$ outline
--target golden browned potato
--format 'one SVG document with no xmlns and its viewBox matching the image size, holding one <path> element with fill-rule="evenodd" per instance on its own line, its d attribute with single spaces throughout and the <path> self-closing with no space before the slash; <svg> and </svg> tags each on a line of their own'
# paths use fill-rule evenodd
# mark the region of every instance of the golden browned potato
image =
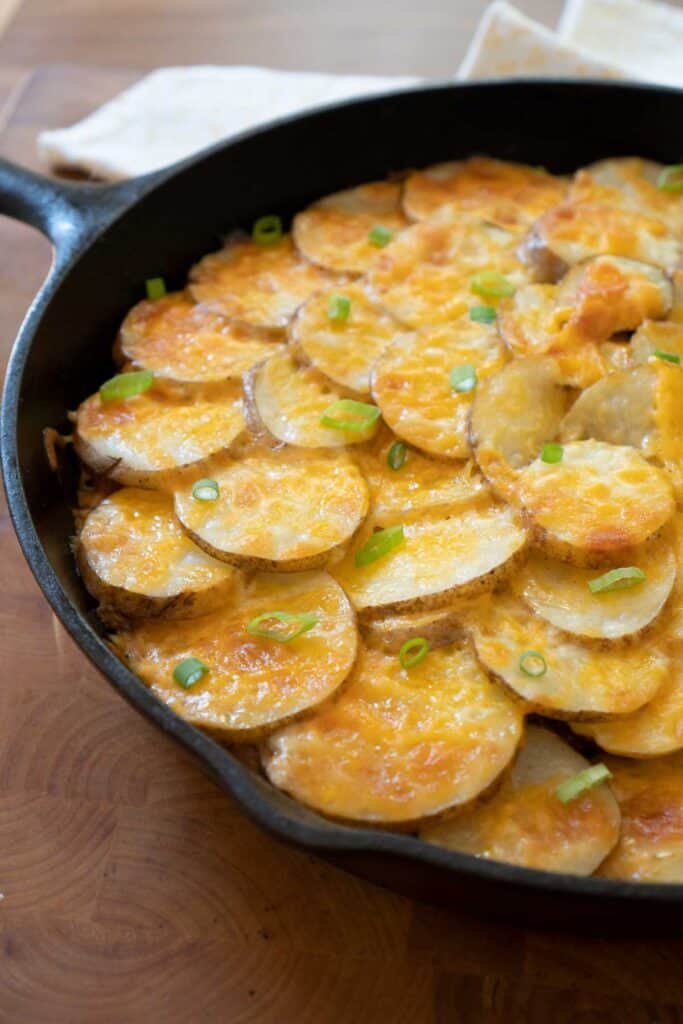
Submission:
<svg viewBox="0 0 683 1024">
<path fill-rule="evenodd" d="M 229 239 L 221 250 L 205 257 L 190 270 L 190 291 L 195 301 L 205 304 L 208 309 L 243 324 L 273 330 L 281 330 L 286 327 L 298 306 L 316 290 L 328 286 L 333 279 L 323 270 L 299 256 L 289 236 L 283 236 L 280 240 L 267 245 L 260 245 L 248 239 Z"/>
<path fill-rule="evenodd" d="M 276 350 L 272 337 L 255 329 L 248 329 L 227 321 L 204 306 L 196 304 L 183 292 L 176 292 L 155 300 L 144 300 L 133 307 L 124 320 L 120 330 L 119 341 L 121 356 L 136 368 L 148 369 L 158 377 L 182 383 L 204 383 L 241 378 L 252 366 L 266 358 Z"/>
<path fill-rule="evenodd" d="M 668 677 L 670 662 L 663 644 L 655 641 L 626 647 L 585 643 L 571 637 L 535 615 L 525 603 L 509 592 L 483 598 L 467 615 L 478 656 L 487 669 L 499 678 L 533 710 L 552 717 L 571 719 L 593 718 L 627 714 L 640 708 L 655 696 Z"/>
<path fill-rule="evenodd" d="M 75 416 L 74 447 L 81 460 L 95 473 L 127 485 L 155 488 L 165 486 L 181 471 L 190 467 L 198 471 L 211 456 L 231 450 L 243 437 L 246 427 L 239 383 L 231 382 L 202 391 L 156 381 L 151 389 L 127 398 L 103 401 L 98 392 L 82 403 Z"/>
<path fill-rule="evenodd" d="M 525 867 L 585 876 L 592 874 L 619 840 L 620 811 L 607 783 L 600 784 L 567 803 L 561 802 L 555 791 L 558 785 L 589 767 L 589 763 L 559 737 L 546 729 L 530 725 L 526 732 L 525 742 L 499 788 L 492 797 L 453 817 L 421 829 L 421 838 L 448 848 L 483 858 L 515 864 Z"/>
<path fill-rule="evenodd" d="M 468 646 L 449 646 L 431 652 L 410 670 L 402 669 L 398 657 L 362 648 L 350 682 L 338 698 L 312 717 L 278 731 L 263 744 L 263 766 L 271 782 L 314 809 L 333 818 L 399 828 L 468 804 L 491 786 L 511 760 L 521 738 L 522 716 L 516 705 L 482 671 Z"/>
<path fill-rule="evenodd" d="M 464 602 L 457 602 L 441 608 L 388 615 L 378 618 L 362 621 L 360 626 L 363 637 L 367 646 L 377 648 L 393 654 L 398 654 L 405 643 L 416 638 L 421 638 L 427 641 L 430 648 L 442 647 L 466 638 L 463 624 L 465 608 Z"/>
<path fill-rule="evenodd" d="M 175 492 L 175 510 L 180 522 L 193 541 L 216 558 L 247 568 L 288 572 L 317 568 L 329 560 L 331 554 L 352 537 L 368 511 L 368 488 L 360 472 L 347 457 L 303 452 L 294 448 L 278 451 L 255 451 L 215 473 L 208 501 L 202 498 L 202 489 L 191 483 Z"/>
<path fill-rule="evenodd" d="M 408 223 L 400 208 L 401 187 L 398 183 L 380 181 L 362 185 L 326 196 L 295 216 L 292 228 L 293 238 L 298 249 L 309 260 L 332 271 L 362 274 L 372 266 L 382 251 L 381 244 L 373 243 L 371 232 L 379 226 L 393 235 L 401 231 Z"/>
<path fill-rule="evenodd" d="M 608 757 L 607 763 L 613 775 L 610 785 L 618 801 L 621 812 L 621 838 L 616 848 L 599 869 L 599 876 L 624 880 L 663 883 L 683 883 L 683 753 L 675 754 L 646 761 L 630 761 Z"/>
<path fill-rule="evenodd" d="M 308 573 L 294 576 L 257 575 L 239 604 L 193 620 L 174 623 L 172 628 L 159 621 L 142 621 L 113 637 L 115 651 L 164 703 L 186 720 L 221 739 L 246 743 L 328 700 L 345 680 L 356 658 L 357 636 L 354 614 L 341 588 L 325 573 Z M 299 620 L 278 621 L 272 613 L 314 618 L 316 624 L 288 642 L 271 639 L 246 630 L 249 624 L 262 631 L 291 637 Z M 174 679 L 174 671 L 189 658 L 196 659 L 207 669 L 198 681 L 187 689 Z"/>
<path fill-rule="evenodd" d="M 636 157 L 621 157 L 602 160 L 577 171 L 570 189 L 570 199 L 575 202 L 597 202 L 639 211 L 662 221 L 673 234 L 683 235 L 683 201 L 680 192 L 668 191 L 658 187 L 658 181 L 664 168 L 656 162 Z"/>
<path fill-rule="evenodd" d="M 161 492 L 125 487 L 106 497 L 89 512 L 76 543 L 76 552 L 83 581 L 90 592 L 101 604 L 101 612 L 108 616 L 110 608 L 125 616 L 161 617 L 167 619 L 191 618 L 209 613 L 230 600 L 239 576 L 234 570 L 206 554 L 187 538 L 174 516 L 172 497 Z"/>
</svg>

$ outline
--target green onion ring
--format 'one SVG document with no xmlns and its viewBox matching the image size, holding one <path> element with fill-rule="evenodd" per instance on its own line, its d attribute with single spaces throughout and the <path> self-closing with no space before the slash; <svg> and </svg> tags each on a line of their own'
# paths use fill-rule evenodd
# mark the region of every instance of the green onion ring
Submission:
<svg viewBox="0 0 683 1024">
<path fill-rule="evenodd" d="M 534 678 L 539 678 L 546 674 L 547 670 L 547 663 L 545 658 L 540 652 L 533 650 L 529 650 L 522 653 L 519 659 L 518 665 L 520 670 L 529 677 Z"/>
<path fill-rule="evenodd" d="M 350 315 L 351 307 L 351 301 L 347 296 L 339 294 L 335 294 L 330 297 L 328 305 L 328 316 L 330 320 L 337 321 L 346 321 Z"/>
<path fill-rule="evenodd" d="M 468 393 L 474 390 L 477 384 L 477 375 L 475 367 L 470 364 L 463 364 L 450 370 L 449 378 L 450 384 L 453 391 L 459 393 Z"/>
<path fill-rule="evenodd" d="M 390 447 L 387 454 L 387 464 L 392 470 L 397 471 L 401 469 L 406 461 L 407 451 L 407 446 L 404 442 L 396 441 Z"/>
<path fill-rule="evenodd" d="M 587 791 L 611 778 L 612 774 L 604 763 L 599 763 L 586 768 L 556 787 L 555 794 L 562 804 L 569 803 Z"/>
<path fill-rule="evenodd" d="M 196 500 L 204 502 L 217 500 L 220 495 L 220 489 L 217 481 L 209 478 L 202 478 L 194 483 L 192 490 L 192 497 Z"/>
<path fill-rule="evenodd" d="M 431 648 L 426 638 L 422 637 L 415 637 L 406 641 L 401 647 L 399 653 L 399 659 L 402 669 L 409 670 L 421 662 L 426 656 Z"/>
<path fill-rule="evenodd" d="M 209 670 L 208 666 L 196 657 L 188 657 L 178 664 L 173 671 L 173 680 L 185 689 L 188 689 L 196 684 Z"/>
<path fill-rule="evenodd" d="M 470 308 L 469 313 L 470 320 L 481 323 L 488 324 L 495 322 L 497 315 L 496 310 L 493 306 L 487 305 L 478 305 Z"/>
<path fill-rule="evenodd" d="M 167 291 L 164 278 L 160 277 L 150 279 L 146 280 L 146 295 L 149 300 L 155 300 L 164 297 L 167 293 Z"/>
<path fill-rule="evenodd" d="M 676 164 L 663 168 L 657 179 L 657 186 L 660 190 L 670 192 L 678 192 L 683 191 L 683 164 Z"/>
<path fill-rule="evenodd" d="M 511 296 L 515 291 L 515 286 L 506 278 L 501 274 L 495 271 L 481 271 L 473 276 L 470 280 L 470 290 L 474 293 L 481 296 L 498 298 Z"/>
<path fill-rule="evenodd" d="M 589 589 L 593 594 L 603 593 L 632 588 L 646 579 L 646 574 L 640 569 L 636 567 L 622 567 L 611 570 L 588 582 Z"/>
<path fill-rule="evenodd" d="M 380 417 L 381 411 L 377 406 L 352 399 L 339 399 L 327 408 L 320 417 L 321 425 L 336 430 L 361 433 L 369 429 Z"/>
<path fill-rule="evenodd" d="M 382 248 L 389 244 L 392 238 L 392 233 L 390 229 L 380 224 L 373 227 L 368 234 L 368 240 L 375 246 Z"/>
<path fill-rule="evenodd" d="M 357 567 L 364 567 L 387 555 L 393 549 L 402 544 L 405 539 L 403 525 L 396 525 L 374 532 L 366 542 L 355 554 L 355 563 Z"/>
<path fill-rule="evenodd" d="M 261 217 L 254 222 L 252 230 L 252 238 L 255 243 L 262 246 L 266 246 L 274 244 L 280 240 L 283 234 L 282 219 L 277 215 L 272 214 Z"/>
<path fill-rule="evenodd" d="M 558 443 L 545 443 L 542 448 L 541 455 L 541 459 L 544 463 L 551 464 L 556 464 L 562 461 L 564 450 L 563 446 Z"/>
<path fill-rule="evenodd" d="M 148 369 L 117 375 L 105 382 L 100 388 L 99 393 L 101 401 L 105 402 L 124 399 L 138 395 L 150 389 L 154 382 L 154 376 Z"/>
<path fill-rule="evenodd" d="M 681 361 L 680 355 L 673 353 L 656 349 L 653 352 L 653 356 L 659 359 L 673 364 L 680 365 Z"/>
<path fill-rule="evenodd" d="M 319 620 L 317 615 L 310 613 L 291 613 L 280 611 L 270 611 L 253 618 L 245 627 L 247 632 L 258 637 L 282 643 L 288 643 L 314 628 Z M 285 624 L 284 630 L 272 629 L 262 627 L 261 623 L 273 622 Z M 295 630 L 287 629 L 287 624 L 297 624 Z"/>
</svg>

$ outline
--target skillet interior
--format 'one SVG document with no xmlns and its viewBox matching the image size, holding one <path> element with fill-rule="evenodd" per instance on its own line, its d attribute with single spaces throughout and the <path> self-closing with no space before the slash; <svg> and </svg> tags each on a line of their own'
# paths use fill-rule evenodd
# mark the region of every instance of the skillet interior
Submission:
<svg viewBox="0 0 683 1024">
<path fill-rule="evenodd" d="M 558 173 L 602 157 L 636 153 L 669 163 L 682 159 L 672 140 L 683 111 L 683 92 L 638 86 L 544 81 L 430 88 L 346 104 L 282 122 L 226 144 L 149 179 L 141 187 L 143 197 L 91 238 L 53 277 L 29 314 L 9 367 L 3 406 L 3 466 L 11 511 L 26 555 L 44 592 L 77 642 L 124 696 L 195 753 L 205 767 L 259 821 L 281 837 L 321 851 L 333 860 L 391 887 L 441 903 L 457 902 L 488 914 L 566 926 L 676 927 L 676 912 L 683 904 L 683 886 L 642 885 L 556 875 L 481 861 L 397 835 L 334 825 L 306 810 L 247 771 L 232 756 L 176 717 L 114 658 L 100 639 L 101 628 L 75 570 L 68 543 L 73 526 L 62 486 L 47 467 L 40 434 L 46 424 L 67 429 L 64 415 L 111 373 L 110 345 L 124 312 L 139 298 L 141 281 L 162 274 L 173 287 L 181 282 L 191 262 L 218 245 L 220 235 L 269 211 L 289 216 L 320 195 L 414 166 L 477 153 L 541 164 Z M 87 210 L 91 227 L 109 221 L 131 188 L 73 192 L 76 205 Z"/>
</svg>

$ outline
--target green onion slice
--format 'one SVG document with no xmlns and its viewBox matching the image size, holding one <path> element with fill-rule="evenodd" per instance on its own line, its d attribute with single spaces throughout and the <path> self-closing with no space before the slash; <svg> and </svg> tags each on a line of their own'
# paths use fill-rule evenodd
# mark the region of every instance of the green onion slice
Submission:
<svg viewBox="0 0 683 1024">
<path fill-rule="evenodd" d="M 173 679 L 183 688 L 188 689 L 196 684 L 209 670 L 208 666 L 196 657 L 188 657 L 178 664 L 173 671 Z"/>
<path fill-rule="evenodd" d="M 655 349 L 653 352 L 653 356 L 659 359 L 673 364 L 680 365 L 681 361 L 681 357 L 678 354 Z"/>
<path fill-rule="evenodd" d="M 273 244 L 280 240 L 283 234 L 282 221 L 278 215 L 271 214 L 261 217 L 254 222 L 252 230 L 252 238 L 255 243 L 259 245 L 265 246 Z"/>
<path fill-rule="evenodd" d="M 547 664 L 545 658 L 540 652 L 533 650 L 527 650 L 520 656 L 518 664 L 521 671 L 526 675 L 532 678 L 538 678 L 544 675 L 547 671 Z"/>
<path fill-rule="evenodd" d="M 564 449 L 562 445 L 558 443 L 545 443 L 542 448 L 541 455 L 541 460 L 548 464 L 555 464 L 561 462 L 564 454 Z"/>
<path fill-rule="evenodd" d="M 368 240 L 374 245 L 378 247 L 384 247 L 389 244 L 392 238 L 392 231 L 379 223 L 373 227 L 368 234 Z"/>
<path fill-rule="evenodd" d="M 320 423 L 326 427 L 342 431 L 356 432 L 360 433 L 370 428 L 379 419 L 381 412 L 377 406 L 351 399 L 339 399 L 326 409 L 320 418 Z"/>
<path fill-rule="evenodd" d="M 151 300 L 159 299 L 163 297 L 167 294 L 167 291 L 164 278 L 160 277 L 145 280 L 147 298 Z"/>
<path fill-rule="evenodd" d="M 475 367 L 470 364 L 463 364 L 452 369 L 449 375 L 450 384 L 454 392 L 463 393 L 468 393 L 475 389 L 477 382 L 477 376 Z"/>
<path fill-rule="evenodd" d="M 385 556 L 404 541 L 404 531 L 402 525 L 396 525 L 375 532 L 355 554 L 355 563 L 357 567 L 366 566 Z"/>
<path fill-rule="evenodd" d="M 203 478 L 195 482 L 192 488 L 192 497 L 197 500 L 203 502 L 217 500 L 220 494 L 220 489 L 217 481 L 209 478 Z"/>
<path fill-rule="evenodd" d="M 421 662 L 426 656 L 430 648 L 429 642 L 423 637 L 415 637 L 406 641 L 401 647 L 399 653 L 399 660 L 402 668 L 409 670 Z"/>
<path fill-rule="evenodd" d="M 276 610 L 263 613 L 249 621 L 245 628 L 247 632 L 258 637 L 282 643 L 288 643 L 314 628 L 320 619 L 313 613 L 290 613 Z"/>
<path fill-rule="evenodd" d="M 563 804 L 569 803 L 585 792 L 611 778 L 612 774 L 605 764 L 600 763 L 586 768 L 556 787 L 555 794 Z"/>
<path fill-rule="evenodd" d="M 474 275 L 470 281 L 470 290 L 474 293 L 484 297 L 509 297 L 514 293 L 515 287 L 509 280 L 499 273 L 495 271 L 483 271 Z"/>
<path fill-rule="evenodd" d="M 646 579 L 646 574 L 640 569 L 636 567 L 624 567 L 611 570 L 588 582 L 588 587 L 592 593 L 605 593 L 634 587 Z"/>
<path fill-rule="evenodd" d="M 387 454 L 387 461 L 388 465 L 392 470 L 397 471 L 401 469 L 405 462 L 407 454 L 407 446 L 404 442 L 396 441 L 390 447 Z"/>
<path fill-rule="evenodd" d="M 150 389 L 154 382 L 154 375 L 149 370 L 141 370 L 117 375 L 104 383 L 100 388 L 100 398 L 103 402 L 124 399 L 140 394 Z"/>
<path fill-rule="evenodd" d="M 496 310 L 493 306 L 485 305 L 478 305 L 470 308 L 469 313 L 470 320 L 481 323 L 490 324 L 495 321 L 497 315 Z"/>
<path fill-rule="evenodd" d="M 683 164 L 677 164 L 663 168 L 658 177 L 657 182 L 657 186 L 660 190 L 672 192 L 676 192 L 683 191 Z"/>
<path fill-rule="evenodd" d="M 328 305 L 328 318 L 334 321 L 346 321 L 350 315 L 351 307 L 351 301 L 346 295 L 335 294 L 330 297 Z"/>
</svg>

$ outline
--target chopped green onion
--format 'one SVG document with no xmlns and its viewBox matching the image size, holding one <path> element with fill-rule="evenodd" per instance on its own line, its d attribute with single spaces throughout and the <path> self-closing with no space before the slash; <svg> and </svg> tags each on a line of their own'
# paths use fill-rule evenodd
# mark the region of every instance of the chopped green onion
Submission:
<svg viewBox="0 0 683 1024">
<path fill-rule="evenodd" d="M 319 621 L 318 616 L 310 613 L 289 613 L 281 611 L 270 611 L 253 618 L 245 627 L 247 632 L 258 637 L 282 643 L 288 643 L 312 629 Z M 271 628 L 262 624 L 271 623 Z M 282 628 L 277 628 L 278 623 L 282 624 Z"/>
<path fill-rule="evenodd" d="M 657 182 L 657 186 L 660 190 L 672 192 L 676 192 L 683 191 L 683 164 L 678 164 L 663 168 L 658 177 Z"/>
<path fill-rule="evenodd" d="M 173 671 L 173 679 L 183 688 L 188 689 L 196 684 L 209 670 L 207 665 L 195 657 L 188 657 L 178 664 Z"/>
<path fill-rule="evenodd" d="M 532 678 L 538 678 L 544 675 L 547 671 L 547 664 L 545 658 L 540 652 L 532 650 L 524 651 L 519 660 L 518 665 L 521 671 L 526 675 Z"/>
<path fill-rule="evenodd" d="M 408 670 L 421 662 L 426 656 L 429 651 L 430 647 L 429 643 L 426 638 L 420 637 L 415 637 L 406 641 L 401 647 L 399 653 L 399 660 L 402 668 Z"/>
<path fill-rule="evenodd" d="M 252 229 L 252 238 L 255 243 L 259 245 L 265 246 L 273 244 L 281 239 L 283 231 L 281 218 L 276 215 L 267 215 L 260 218 L 255 221 Z"/>
<path fill-rule="evenodd" d="M 474 275 L 470 281 L 470 290 L 474 293 L 484 297 L 509 297 L 514 293 L 515 287 L 509 280 L 499 273 L 495 271 L 483 271 Z"/>
<path fill-rule="evenodd" d="M 149 370 L 144 370 L 127 373 L 119 374 L 104 383 L 100 388 L 100 398 L 102 402 L 124 399 L 140 394 L 150 389 L 154 382 L 154 375 Z"/>
<path fill-rule="evenodd" d="M 389 244 L 392 238 L 392 231 L 380 224 L 373 227 L 368 234 L 368 240 L 374 245 L 382 248 Z"/>
<path fill-rule="evenodd" d="M 323 426 L 341 431 L 362 432 L 370 428 L 379 419 L 381 412 L 377 406 L 351 399 L 339 399 L 326 409 L 320 418 L 320 422 Z"/>
<path fill-rule="evenodd" d="M 496 319 L 497 313 L 494 307 L 487 305 L 478 305 L 470 308 L 469 313 L 469 318 L 473 321 L 488 324 L 493 323 Z"/>
<path fill-rule="evenodd" d="M 624 567 L 611 570 L 588 582 L 588 587 L 592 593 L 602 593 L 631 588 L 637 585 L 646 579 L 645 573 L 637 567 Z"/>
<path fill-rule="evenodd" d="M 162 277 L 158 277 L 146 280 L 146 289 L 147 299 L 154 300 L 164 297 L 167 293 L 165 282 Z"/>
<path fill-rule="evenodd" d="M 355 554 L 355 563 L 357 567 L 366 566 L 385 556 L 404 541 L 404 531 L 402 525 L 396 525 L 375 532 Z"/>
<path fill-rule="evenodd" d="M 541 459 L 544 463 L 551 464 L 555 464 L 561 462 L 564 454 L 564 449 L 562 445 L 558 443 L 545 443 L 542 448 L 541 455 Z"/>
<path fill-rule="evenodd" d="M 192 490 L 192 497 L 197 500 L 203 502 L 216 500 L 220 494 L 220 489 L 217 481 L 209 478 L 203 478 L 194 483 Z"/>
<path fill-rule="evenodd" d="M 407 446 L 404 442 L 396 441 L 391 446 L 388 451 L 387 458 L 387 463 L 392 470 L 397 471 L 401 469 L 405 462 L 407 454 Z"/>
<path fill-rule="evenodd" d="M 465 393 L 473 391 L 477 383 L 477 376 L 475 367 L 470 364 L 465 364 L 451 369 L 449 376 L 450 384 L 454 392 Z"/>
<path fill-rule="evenodd" d="M 347 296 L 335 294 L 330 297 L 328 305 L 328 318 L 335 321 L 346 321 L 350 315 L 351 307 L 351 301 Z"/>
<path fill-rule="evenodd" d="M 680 365 L 681 361 L 681 357 L 678 354 L 655 349 L 653 352 L 653 356 L 659 359 L 673 364 Z"/>
<path fill-rule="evenodd" d="M 574 776 L 557 786 L 554 793 L 563 804 L 569 803 L 587 791 L 611 778 L 612 774 L 605 764 L 600 763 L 591 766 L 581 771 Z"/>
</svg>

